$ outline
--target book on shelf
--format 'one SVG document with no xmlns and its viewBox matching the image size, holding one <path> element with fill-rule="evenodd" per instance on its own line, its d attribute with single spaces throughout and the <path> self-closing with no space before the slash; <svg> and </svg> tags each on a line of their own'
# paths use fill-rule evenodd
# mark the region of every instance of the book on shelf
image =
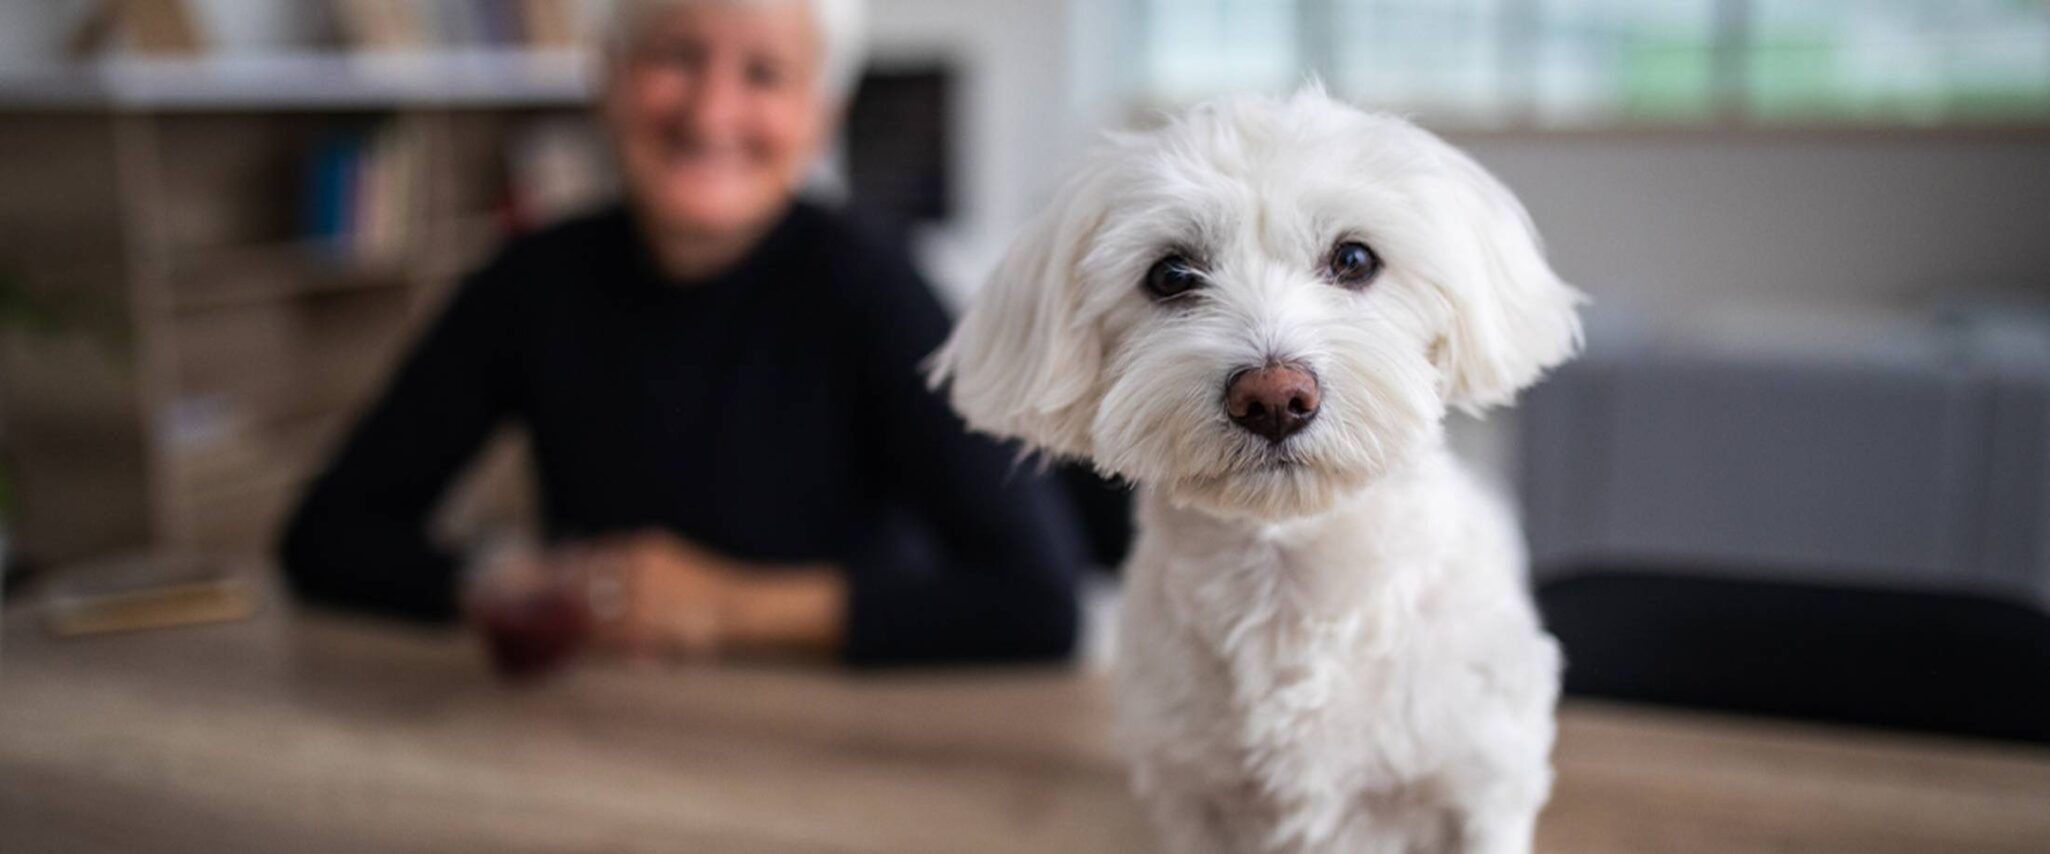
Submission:
<svg viewBox="0 0 2050 854">
<path fill-rule="evenodd" d="M 67 52 L 74 57 L 83 57 L 103 52 L 125 38 L 127 49 L 138 54 L 156 56 L 183 56 L 204 52 L 206 44 L 191 7 L 183 0 L 100 0 L 82 18 L 68 41 Z"/>
<path fill-rule="evenodd" d="M 330 262 L 375 270 L 395 267 L 414 254 L 425 209 L 428 145 L 417 124 L 387 120 L 368 125 L 343 127 L 330 133 L 313 148 L 303 167 L 302 213 L 303 235 Z M 493 218 L 501 234 L 530 231 L 599 205 L 616 193 L 615 168 L 601 132 L 588 118 L 563 116 L 530 119 L 514 126 L 503 142 L 502 180 L 494 190 Z"/>
<path fill-rule="evenodd" d="M 582 45 L 587 38 L 579 0 L 337 0 L 337 13 L 352 46 L 362 49 L 387 49 L 429 46 L 485 46 L 566 49 Z"/>
<path fill-rule="evenodd" d="M 353 48 L 371 50 L 390 50 L 426 47 L 430 42 L 429 32 L 416 3 L 411 0 L 336 0 L 335 15 L 346 42 Z"/>
<path fill-rule="evenodd" d="M 427 4 L 427 13 L 438 42 L 445 45 L 465 45 L 480 44 L 484 42 L 480 7 L 471 0 L 433 0 Z"/>
<path fill-rule="evenodd" d="M 579 15 L 579 5 L 571 0 L 525 0 L 521 5 L 523 15 L 525 42 L 529 47 L 545 49 L 571 49 L 584 44 L 587 39 Z"/>
<path fill-rule="evenodd" d="M 355 256 L 373 262 L 391 262 L 404 255 L 408 247 L 420 188 L 425 179 L 423 165 L 424 153 L 416 133 L 404 126 L 388 125 L 373 137 L 365 159 L 365 171 L 359 178 L 360 197 L 355 220 Z"/>
<path fill-rule="evenodd" d="M 308 168 L 305 222 L 308 236 L 321 243 L 332 247 L 340 243 L 347 230 L 350 211 L 354 204 L 355 174 L 359 158 L 360 140 L 354 134 L 338 134 L 323 141 L 315 151 Z"/>
<path fill-rule="evenodd" d="M 426 174 L 424 145 L 415 129 L 401 123 L 387 121 L 366 129 L 335 132 L 318 146 L 308 164 L 305 195 L 307 236 L 337 259 L 372 265 L 390 264 L 401 259 L 410 247 Z"/>
</svg>

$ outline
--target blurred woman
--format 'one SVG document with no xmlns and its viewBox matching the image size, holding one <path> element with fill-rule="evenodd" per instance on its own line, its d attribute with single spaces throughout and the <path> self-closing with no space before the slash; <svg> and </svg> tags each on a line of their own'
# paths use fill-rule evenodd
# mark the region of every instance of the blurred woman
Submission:
<svg viewBox="0 0 2050 854">
<path fill-rule="evenodd" d="M 1052 658 L 1068 654 L 1075 636 L 1080 543 L 1059 494 L 1017 466 L 1007 449 L 969 434 L 923 382 L 919 362 L 943 340 L 948 320 L 902 252 L 833 212 L 796 198 L 802 181 L 832 137 L 858 67 L 859 4 L 850 0 L 626 0 L 618 14 L 601 109 L 625 180 L 621 205 L 516 241 L 466 281 L 307 495 L 285 534 L 281 556 L 294 589 L 316 602 L 431 619 L 456 618 L 467 595 L 457 557 L 431 544 L 425 522 L 456 474 L 500 423 L 518 420 L 530 434 L 550 549 L 542 569 L 587 591 L 598 640 L 608 648 L 703 657 L 797 652 L 863 663 Z"/>
</svg>

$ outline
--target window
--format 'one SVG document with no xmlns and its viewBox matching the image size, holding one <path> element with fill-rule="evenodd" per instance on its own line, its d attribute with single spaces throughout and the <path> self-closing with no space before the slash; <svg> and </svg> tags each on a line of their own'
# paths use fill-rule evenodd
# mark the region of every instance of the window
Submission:
<svg viewBox="0 0 2050 854">
<path fill-rule="evenodd" d="M 1752 36 L 1744 46 L 1745 99 L 1753 116 L 1766 121 L 1806 120 L 1895 121 L 1922 123 L 2050 118 L 2050 3 L 2033 0 L 1958 0 L 1922 3 L 1904 0 L 1752 0 Z"/>
<path fill-rule="evenodd" d="M 1479 125 L 1581 126 L 1615 124 L 1910 124 L 2040 122 L 2050 118 L 2050 4 L 2036 0 L 1127 0 L 1138 5 L 1144 45 L 1139 94 L 1153 101 L 1178 102 L 1228 90 L 1282 89 L 1313 73 L 1346 97 L 1440 122 Z"/>
<path fill-rule="evenodd" d="M 1265 89 L 1283 88 L 1301 76 L 1304 66 L 1296 30 L 1297 0 L 1143 0 L 1140 16 L 1146 39 L 1144 79 L 1148 82 L 1148 95 L 1169 100 L 1189 100 L 1220 91 L 1250 87 Z"/>
</svg>

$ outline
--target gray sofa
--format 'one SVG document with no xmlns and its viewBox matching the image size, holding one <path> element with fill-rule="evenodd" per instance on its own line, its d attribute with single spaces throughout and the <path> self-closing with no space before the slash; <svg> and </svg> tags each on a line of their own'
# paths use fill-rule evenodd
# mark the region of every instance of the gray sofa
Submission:
<svg viewBox="0 0 2050 854">
<path fill-rule="evenodd" d="M 1521 497 L 1539 582 L 1555 580 L 1594 565 L 1675 568 L 1750 578 L 1981 595 L 2026 604 L 2050 614 L 2050 314 L 1982 307 L 1909 318 L 1830 325 L 1808 338 L 1730 332 L 1714 326 L 1687 336 L 1655 336 L 1616 318 L 1593 327 L 1589 353 L 1533 392 L 1520 412 Z M 1782 316 L 1777 326 L 1803 328 Z"/>
</svg>

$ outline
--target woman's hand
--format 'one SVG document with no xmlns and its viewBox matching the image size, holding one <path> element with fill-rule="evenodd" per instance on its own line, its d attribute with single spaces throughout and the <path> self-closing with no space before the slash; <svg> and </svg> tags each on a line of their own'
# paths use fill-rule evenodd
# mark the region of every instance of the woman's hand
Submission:
<svg viewBox="0 0 2050 854">
<path fill-rule="evenodd" d="M 559 568 L 585 589 L 594 619 L 594 638 L 600 646 L 643 658 L 671 657 L 689 660 L 712 660 L 735 654 L 792 653 L 823 655 L 836 651 L 843 632 L 845 585 L 838 571 L 826 566 L 754 566 L 720 555 L 665 531 L 653 530 L 593 542 L 564 551 Z"/>
<path fill-rule="evenodd" d="M 584 590 L 593 617 L 594 639 L 600 646 L 639 658 L 676 657 L 688 659 L 715 659 L 724 645 L 725 623 L 739 593 L 741 569 L 731 561 L 666 532 L 653 530 L 608 538 L 565 548 L 555 557 L 556 570 Z"/>
</svg>

